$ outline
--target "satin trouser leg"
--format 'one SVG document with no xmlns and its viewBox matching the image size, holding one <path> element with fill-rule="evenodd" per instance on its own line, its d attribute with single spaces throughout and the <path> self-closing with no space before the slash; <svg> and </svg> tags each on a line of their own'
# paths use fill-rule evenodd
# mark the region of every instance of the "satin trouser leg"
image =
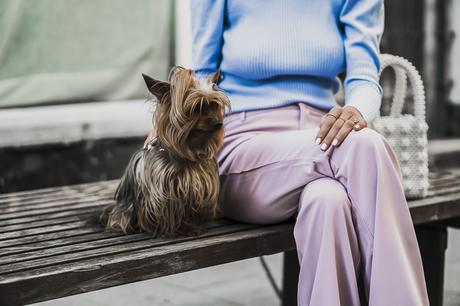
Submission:
<svg viewBox="0 0 460 306">
<path fill-rule="evenodd" d="M 226 125 L 226 139 L 224 147 L 218 154 L 221 176 L 221 209 L 226 216 L 240 221 L 258 223 L 271 223 L 285 220 L 292 216 L 297 216 L 294 233 L 301 268 L 300 272 L 298 297 L 299 305 L 360 305 L 357 282 L 358 275 L 362 272 L 366 299 L 362 304 L 371 306 L 388 305 L 428 305 L 428 301 L 419 249 L 402 187 L 399 165 L 394 152 L 385 138 L 373 130 L 366 128 L 358 132 L 352 131 L 339 147 L 331 147 L 324 153 L 314 141 L 321 114 L 300 105 L 266 112 L 259 111 L 229 116 Z"/>
</svg>

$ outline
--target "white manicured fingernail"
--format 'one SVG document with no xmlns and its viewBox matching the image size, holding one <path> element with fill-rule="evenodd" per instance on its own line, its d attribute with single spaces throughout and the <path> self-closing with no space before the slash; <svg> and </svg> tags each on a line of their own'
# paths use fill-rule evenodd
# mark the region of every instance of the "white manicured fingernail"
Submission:
<svg viewBox="0 0 460 306">
<path fill-rule="evenodd" d="M 315 143 L 319 145 L 321 142 L 321 138 L 317 137 L 319 138 L 316 138 L 315 142 L 317 142 Z"/>
<path fill-rule="evenodd" d="M 360 128 L 359 124 L 357 124 L 353 127 L 356 129 L 359 129 Z"/>
<path fill-rule="evenodd" d="M 335 138 L 332 143 L 332 146 L 336 146 L 338 143 L 338 139 Z"/>
<path fill-rule="evenodd" d="M 323 143 L 320 148 L 322 148 L 320 149 L 324 151 L 326 149 L 327 145 L 326 143 Z"/>
</svg>

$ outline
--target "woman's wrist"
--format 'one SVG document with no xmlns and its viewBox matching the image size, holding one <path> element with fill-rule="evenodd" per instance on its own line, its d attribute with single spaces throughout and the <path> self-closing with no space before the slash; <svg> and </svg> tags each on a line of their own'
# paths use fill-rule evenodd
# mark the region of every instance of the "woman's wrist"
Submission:
<svg viewBox="0 0 460 306">
<path fill-rule="evenodd" d="M 368 85 L 361 84 L 353 88 L 345 98 L 345 106 L 353 106 L 359 111 L 366 122 L 369 123 L 373 120 L 380 111 L 381 101 L 381 94 L 379 90 L 374 86 L 370 84 Z"/>
</svg>

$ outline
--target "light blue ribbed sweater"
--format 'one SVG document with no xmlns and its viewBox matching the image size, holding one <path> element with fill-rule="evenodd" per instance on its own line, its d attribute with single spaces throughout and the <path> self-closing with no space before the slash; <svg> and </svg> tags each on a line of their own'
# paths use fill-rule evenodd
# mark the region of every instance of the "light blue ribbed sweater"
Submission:
<svg viewBox="0 0 460 306">
<path fill-rule="evenodd" d="M 355 106 L 369 123 L 380 109 L 382 89 L 378 82 L 379 60 L 379 46 L 384 24 L 384 9 L 383 0 L 191 0 L 193 52 L 194 70 L 200 78 L 218 69 L 222 72 L 223 78 L 218 84 L 230 97 L 233 112 L 277 107 L 293 103 L 302 102 L 327 111 L 336 105 L 334 94 L 338 91 L 340 82 L 337 75 L 345 69 L 346 75 L 344 84 L 345 96 L 345 104 Z"/>
</svg>

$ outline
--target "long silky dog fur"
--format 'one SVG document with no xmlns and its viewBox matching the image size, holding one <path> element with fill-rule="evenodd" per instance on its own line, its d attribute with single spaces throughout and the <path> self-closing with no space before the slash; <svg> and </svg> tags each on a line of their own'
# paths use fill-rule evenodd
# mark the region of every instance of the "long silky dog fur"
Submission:
<svg viewBox="0 0 460 306">
<path fill-rule="evenodd" d="M 114 196 L 116 203 L 106 208 L 99 218 L 108 230 L 129 233 L 144 231 L 151 233 L 155 236 L 173 236 L 199 233 L 201 223 L 215 217 L 218 207 L 219 183 L 218 165 L 214 155 L 223 143 L 224 131 L 222 126 L 225 108 L 230 107 L 228 97 L 216 86 L 219 76 L 219 71 L 204 79 L 197 79 L 192 70 L 181 67 L 173 67 L 167 82 L 155 80 L 147 75 L 143 75 L 148 88 L 158 102 L 152 119 L 158 137 L 134 153 L 122 177 Z"/>
</svg>

